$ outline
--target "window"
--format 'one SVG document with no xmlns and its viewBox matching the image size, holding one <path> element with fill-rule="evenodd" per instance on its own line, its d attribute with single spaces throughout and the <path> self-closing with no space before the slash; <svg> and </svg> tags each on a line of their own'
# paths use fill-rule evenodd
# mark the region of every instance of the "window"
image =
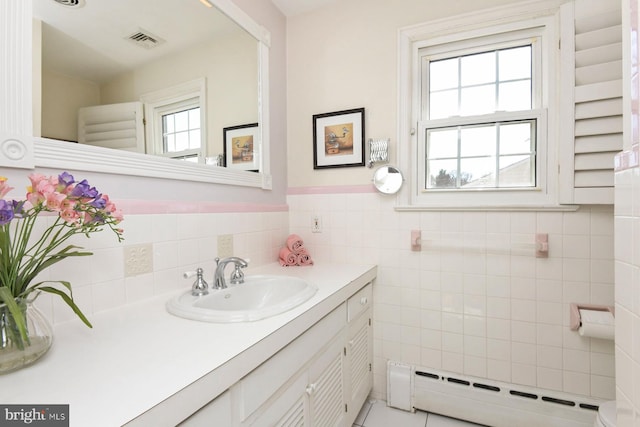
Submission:
<svg viewBox="0 0 640 427">
<path fill-rule="evenodd" d="M 205 117 L 205 79 L 200 79 L 144 95 L 140 98 L 144 103 L 146 123 L 146 145 L 147 153 L 191 162 L 204 163 L 205 159 L 205 129 L 203 117 Z"/>
<path fill-rule="evenodd" d="M 201 112 L 197 98 L 169 106 L 165 109 L 161 109 L 160 114 L 162 118 L 162 154 L 174 158 L 197 162 L 202 149 L 201 126 Z"/>
<path fill-rule="evenodd" d="M 531 41 L 521 44 L 516 42 L 514 47 L 487 50 L 486 46 L 482 46 L 480 51 L 454 56 L 447 55 L 431 56 L 429 49 L 423 50 L 423 70 L 427 121 L 425 125 L 426 160 L 425 189 L 497 188 L 520 187 L 536 187 L 536 121 L 533 109 L 534 88 L 540 86 L 533 79 L 532 66 L 534 50 Z"/>
<path fill-rule="evenodd" d="M 399 202 L 411 207 L 463 207 L 519 205 L 555 205 L 557 180 L 549 175 L 557 161 L 555 150 L 557 120 L 547 120 L 552 111 L 557 111 L 556 88 L 558 56 L 557 9 L 541 11 L 525 10 L 518 5 L 491 9 L 409 28 L 400 33 L 401 50 L 400 117 L 404 108 L 413 120 L 400 123 L 400 135 L 407 138 L 401 145 L 410 149 L 400 160 L 401 168 L 410 170 L 410 191 L 400 196 Z M 527 8 L 536 8 L 531 2 Z"/>
</svg>

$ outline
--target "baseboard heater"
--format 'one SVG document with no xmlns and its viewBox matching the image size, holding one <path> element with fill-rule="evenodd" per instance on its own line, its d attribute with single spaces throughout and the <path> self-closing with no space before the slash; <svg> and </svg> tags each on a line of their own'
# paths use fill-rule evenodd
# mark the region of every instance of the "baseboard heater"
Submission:
<svg viewBox="0 0 640 427">
<path fill-rule="evenodd" d="M 409 411 L 420 410 L 465 420 L 493 427 L 592 427 L 601 400 L 559 392 L 478 378 L 426 368 L 414 367 L 389 360 L 387 374 L 387 405 Z"/>
</svg>

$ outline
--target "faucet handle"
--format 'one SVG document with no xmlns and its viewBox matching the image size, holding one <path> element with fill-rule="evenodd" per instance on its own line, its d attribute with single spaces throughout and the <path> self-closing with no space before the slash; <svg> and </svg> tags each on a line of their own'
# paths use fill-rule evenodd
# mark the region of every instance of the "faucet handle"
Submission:
<svg viewBox="0 0 640 427">
<path fill-rule="evenodd" d="M 244 283 L 244 274 L 241 269 L 245 268 L 245 266 L 237 263 L 236 262 L 234 271 L 231 273 L 230 278 L 230 283 L 233 284 L 240 284 Z"/>
<path fill-rule="evenodd" d="M 190 271 L 183 273 L 183 278 L 191 278 L 195 274 L 196 278 L 192 286 L 192 296 L 202 296 L 208 294 L 208 286 L 207 282 L 203 278 L 203 268 L 197 268 L 195 273 L 192 271 Z"/>
</svg>

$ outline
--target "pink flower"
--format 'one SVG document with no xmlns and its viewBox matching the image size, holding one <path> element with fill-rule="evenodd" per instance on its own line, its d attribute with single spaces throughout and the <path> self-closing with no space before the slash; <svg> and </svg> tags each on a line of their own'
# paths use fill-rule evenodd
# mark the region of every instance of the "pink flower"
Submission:
<svg viewBox="0 0 640 427">
<path fill-rule="evenodd" d="M 8 186 L 6 182 L 8 178 L 4 177 L 0 177 L 0 199 L 4 198 L 5 195 L 13 189 L 13 187 Z"/>
<path fill-rule="evenodd" d="M 44 200 L 44 196 L 36 192 L 28 192 L 26 197 L 28 202 L 33 206 L 37 206 Z"/>
<path fill-rule="evenodd" d="M 54 192 L 56 188 L 57 182 L 55 182 L 49 177 L 35 173 L 28 176 L 31 182 L 31 186 L 27 190 L 27 199 L 34 207 L 47 199 L 47 195 Z"/>
<path fill-rule="evenodd" d="M 116 220 L 116 223 L 119 223 L 124 220 L 123 216 L 123 212 L 120 210 L 118 209 L 113 212 L 112 213 L 113 218 Z"/>
<path fill-rule="evenodd" d="M 77 223 L 79 219 L 79 213 L 72 209 L 66 209 L 60 212 L 60 216 L 65 222 L 73 224 L 73 223 Z"/>
<path fill-rule="evenodd" d="M 76 202 L 69 199 L 70 198 L 65 198 L 61 203 L 61 210 L 63 211 L 67 210 L 71 210 L 75 209 L 76 205 Z"/>
<path fill-rule="evenodd" d="M 66 199 L 66 195 L 56 192 L 50 192 L 45 195 L 47 209 L 51 211 L 61 211 L 62 202 Z"/>
</svg>

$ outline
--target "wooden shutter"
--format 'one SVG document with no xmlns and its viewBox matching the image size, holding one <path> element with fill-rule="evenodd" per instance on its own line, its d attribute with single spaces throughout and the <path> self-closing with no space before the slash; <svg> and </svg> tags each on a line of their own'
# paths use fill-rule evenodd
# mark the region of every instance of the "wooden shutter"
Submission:
<svg viewBox="0 0 640 427">
<path fill-rule="evenodd" d="M 84 144 L 143 153 L 145 152 L 143 113 L 143 105 L 140 101 L 80 108 L 78 114 L 78 142 Z"/>
<path fill-rule="evenodd" d="M 623 66 L 621 1 L 576 0 L 563 6 L 561 49 L 563 61 L 563 87 L 561 119 L 565 118 L 574 126 L 562 126 L 561 137 L 560 202 L 564 203 L 587 204 L 613 204 L 614 155 L 622 150 L 623 142 L 622 94 L 623 86 L 622 80 Z"/>
</svg>

